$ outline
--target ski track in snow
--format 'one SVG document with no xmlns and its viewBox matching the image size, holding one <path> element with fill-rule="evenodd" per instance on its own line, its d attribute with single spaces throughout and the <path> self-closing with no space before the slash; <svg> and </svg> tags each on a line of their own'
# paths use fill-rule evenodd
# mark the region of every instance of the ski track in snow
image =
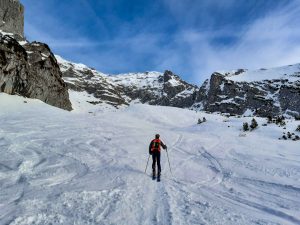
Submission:
<svg viewBox="0 0 300 225">
<path fill-rule="evenodd" d="M 147 225 L 226 224 L 300 224 L 300 186 L 300 155 L 296 150 L 297 143 L 291 142 L 285 149 L 281 141 L 273 144 L 272 139 L 261 139 L 261 134 L 248 133 L 249 139 L 238 137 L 238 128 L 243 123 L 238 119 L 224 123 L 222 116 L 203 114 L 209 121 L 199 126 L 195 125 L 199 114 L 185 110 L 164 107 L 136 106 L 131 109 L 116 112 L 89 114 L 63 113 L 59 110 L 49 110 L 48 106 L 38 104 L 37 109 L 24 108 L 22 112 L 0 113 L 1 126 L 0 131 L 0 224 L 11 225 L 46 224 L 143 224 Z M 144 173 L 147 158 L 149 142 L 158 131 L 161 135 L 162 139 L 169 147 L 168 151 L 172 169 L 171 175 L 166 153 L 162 151 L 162 182 L 153 181 L 150 175 L 152 159 L 149 160 L 148 171 Z M 170 117 L 166 122 L 165 112 Z M 228 122 L 233 127 L 229 129 Z M 258 149 L 256 142 L 260 145 Z"/>
</svg>

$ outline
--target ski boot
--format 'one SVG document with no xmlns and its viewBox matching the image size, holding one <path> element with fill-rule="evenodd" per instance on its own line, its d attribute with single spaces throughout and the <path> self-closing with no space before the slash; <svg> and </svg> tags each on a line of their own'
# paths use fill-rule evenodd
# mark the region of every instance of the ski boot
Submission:
<svg viewBox="0 0 300 225">
<path fill-rule="evenodd" d="M 159 171 L 157 177 L 157 182 L 160 182 L 161 173 Z"/>
<path fill-rule="evenodd" d="M 156 178 L 156 173 L 154 169 L 152 172 L 152 179 L 155 180 Z"/>
</svg>

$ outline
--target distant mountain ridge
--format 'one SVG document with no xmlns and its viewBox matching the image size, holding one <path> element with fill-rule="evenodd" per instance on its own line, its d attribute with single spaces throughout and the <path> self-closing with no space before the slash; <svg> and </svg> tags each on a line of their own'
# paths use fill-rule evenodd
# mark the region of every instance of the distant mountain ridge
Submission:
<svg viewBox="0 0 300 225">
<path fill-rule="evenodd" d="M 85 91 L 98 99 L 94 104 L 106 103 L 118 107 L 135 102 L 145 103 L 153 105 L 173 106 L 176 107 L 187 108 L 191 106 L 196 98 L 196 94 L 198 91 L 198 87 L 182 80 L 181 78 L 170 71 L 165 71 L 164 73 L 156 72 L 134 73 L 115 75 L 109 75 L 101 73 L 82 64 L 78 64 L 67 61 L 60 57 L 56 56 L 60 67 L 63 74 L 63 78 L 71 90 L 78 91 Z"/>
<path fill-rule="evenodd" d="M 188 83 L 172 72 L 167 70 L 163 73 L 157 72 L 133 73 L 114 75 L 108 75 L 97 71 L 82 64 L 78 64 L 67 61 L 56 55 L 60 67 L 63 74 L 63 78 L 71 90 L 78 91 L 85 91 L 100 100 L 91 103 L 96 104 L 106 103 L 117 107 L 137 102 L 155 105 L 180 107 L 181 108 L 190 108 L 196 110 L 204 110 L 210 112 L 220 112 L 235 115 L 243 115 L 272 116 L 286 114 L 297 117 L 300 116 L 300 64 L 298 64 L 270 69 L 250 70 L 241 69 L 229 72 L 216 72 L 199 87 Z"/>
</svg>

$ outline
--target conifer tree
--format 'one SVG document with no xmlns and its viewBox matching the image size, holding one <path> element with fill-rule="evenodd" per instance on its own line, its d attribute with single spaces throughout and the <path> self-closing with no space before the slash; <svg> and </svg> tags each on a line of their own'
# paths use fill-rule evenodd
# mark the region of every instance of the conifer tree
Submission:
<svg viewBox="0 0 300 225">
<path fill-rule="evenodd" d="M 253 118 L 251 122 L 251 125 L 250 126 L 252 130 L 256 128 L 257 128 L 258 124 L 256 120 Z"/>
<path fill-rule="evenodd" d="M 243 129 L 244 131 L 248 131 L 249 130 L 249 126 L 247 122 L 243 123 Z"/>
</svg>

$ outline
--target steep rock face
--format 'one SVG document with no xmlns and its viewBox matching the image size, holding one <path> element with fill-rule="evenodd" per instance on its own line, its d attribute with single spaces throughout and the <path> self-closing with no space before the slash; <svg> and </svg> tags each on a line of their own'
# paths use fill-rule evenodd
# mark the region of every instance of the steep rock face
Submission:
<svg viewBox="0 0 300 225">
<path fill-rule="evenodd" d="M 137 100 L 143 103 L 147 103 L 153 105 L 157 105 L 179 107 L 183 108 L 190 107 L 193 103 L 195 99 L 197 91 L 198 90 L 196 86 L 189 84 L 181 79 L 178 75 L 176 75 L 170 71 L 165 71 L 163 74 L 158 72 L 135 73 L 127 74 L 123 74 L 115 76 L 111 76 L 110 78 L 114 83 L 118 84 L 125 94 L 127 96 L 133 100 Z"/>
<path fill-rule="evenodd" d="M 159 105 L 181 107 L 191 107 L 194 101 L 198 90 L 196 86 L 189 84 L 181 79 L 170 71 L 166 71 L 164 74 L 157 72 L 133 73 L 114 75 L 107 75 L 99 72 L 84 65 L 72 63 L 65 60 L 58 56 L 57 57 L 64 79 L 71 90 L 78 91 L 85 91 L 100 100 L 96 102 L 91 102 L 94 104 L 106 103 L 118 107 L 124 105 L 128 105 L 132 102 L 136 102 L 145 103 L 153 105 Z"/>
<path fill-rule="evenodd" d="M 239 70 L 228 73 L 214 73 L 209 80 L 205 81 L 199 90 L 196 102 L 193 107 L 212 112 L 219 112 L 242 115 L 243 114 L 252 114 L 260 116 L 270 116 L 288 114 L 294 116 L 300 116 L 300 68 L 299 64 L 266 70 L 264 69 L 253 71 Z"/>
<path fill-rule="evenodd" d="M 230 72 L 217 72 L 212 74 L 211 78 L 205 81 L 200 88 L 184 81 L 178 76 L 170 71 L 166 71 L 163 73 L 156 72 L 134 73 L 115 75 L 107 75 L 96 71 L 81 64 L 77 64 L 69 62 L 59 57 L 59 64 L 65 80 L 70 88 L 75 91 L 85 91 L 98 99 L 98 101 L 89 102 L 93 104 L 107 103 L 116 107 L 133 103 L 144 103 L 154 105 L 171 106 L 183 108 L 191 108 L 197 110 L 204 110 L 212 112 L 218 112 L 227 113 L 235 115 L 254 115 L 263 116 L 288 114 L 294 116 L 300 116 L 300 64 L 278 68 L 250 71 L 241 69 Z"/>
<path fill-rule="evenodd" d="M 111 82 L 108 78 L 108 76 L 82 64 L 77 64 L 69 62 L 58 56 L 56 56 L 65 81 L 71 91 L 72 90 L 77 92 L 81 92 L 85 91 L 99 100 L 95 101 L 88 101 L 89 103 L 94 104 L 98 104 L 105 103 L 117 107 L 123 105 L 128 105 L 129 101 L 124 94 L 117 85 Z"/>
<path fill-rule="evenodd" d="M 0 0 L 0 30 L 17 35 L 20 37 L 24 37 L 24 8 L 21 3 L 17 0 Z"/>
<path fill-rule="evenodd" d="M 63 109 L 70 110 L 72 109 L 68 94 L 67 87 L 61 77 L 62 77 L 59 67 L 54 56 L 47 45 L 35 42 L 31 43 L 27 43 L 22 46 L 13 38 L 7 35 L 2 35 L 0 32 L 0 91 L 10 94 L 19 94 L 26 97 L 40 99 L 46 103 Z"/>
<path fill-rule="evenodd" d="M 192 85 L 188 83 L 183 80 L 177 75 L 173 74 L 172 72 L 167 70 L 164 74 L 164 81 L 163 92 L 166 94 L 167 98 L 165 98 L 165 105 L 167 105 L 184 108 L 191 107 L 195 101 L 197 92 L 199 88 L 195 85 Z"/>
<path fill-rule="evenodd" d="M 14 94 L 18 93 L 22 95 L 26 95 L 27 91 L 27 83 L 28 85 L 27 79 L 29 70 L 28 59 L 26 51 L 17 41 L 9 36 L 3 36 L 0 32 L 0 91 L 10 94 Z"/>
</svg>

